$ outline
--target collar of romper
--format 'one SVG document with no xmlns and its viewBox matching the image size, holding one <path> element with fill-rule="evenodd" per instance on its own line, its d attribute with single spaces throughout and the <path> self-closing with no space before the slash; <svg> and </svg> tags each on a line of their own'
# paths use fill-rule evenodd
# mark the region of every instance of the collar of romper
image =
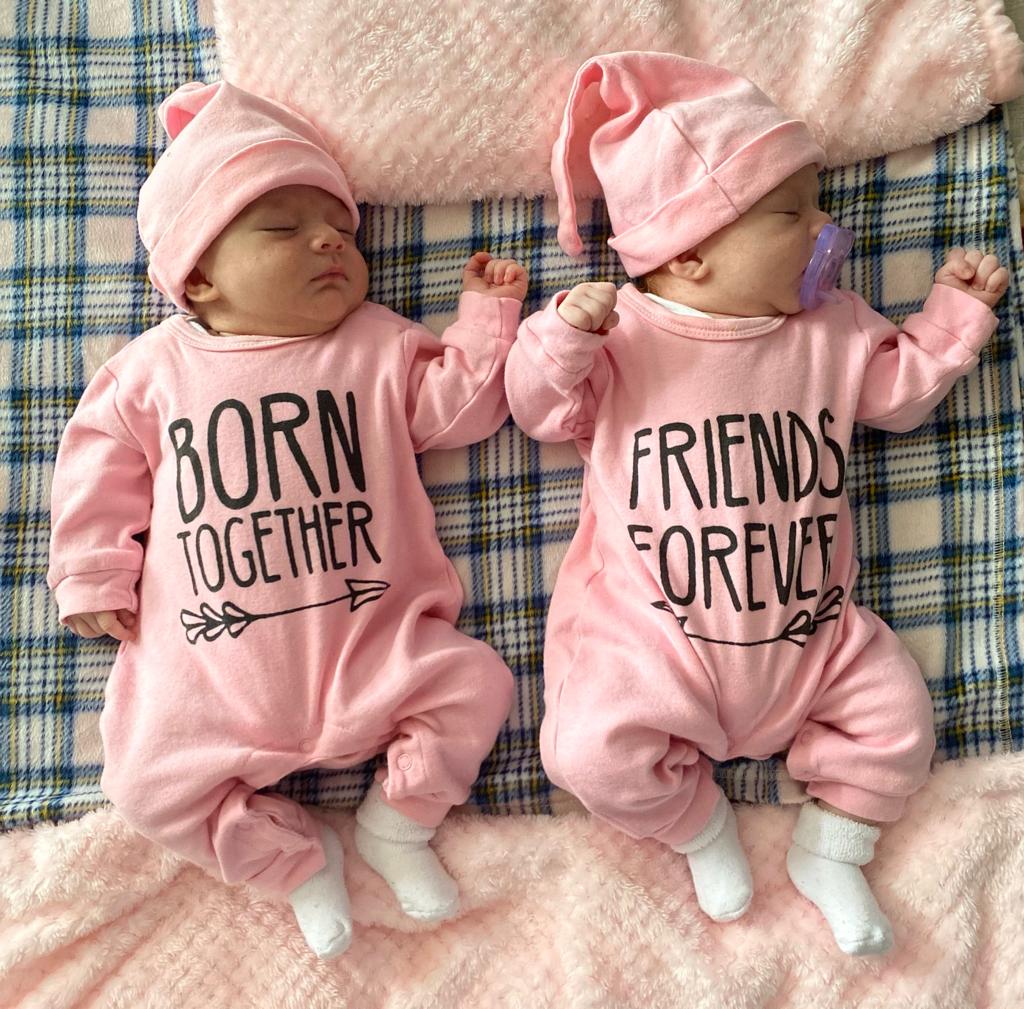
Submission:
<svg viewBox="0 0 1024 1009">
<path fill-rule="evenodd" d="M 174 314 L 166 320 L 178 337 L 186 343 L 206 350 L 223 351 L 264 348 L 301 343 L 326 334 L 311 334 L 299 336 L 273 336 L 254 334 L 247 335 L 214 333 L 207 329 L 192 316 Z"/>
<path fill-rule="evenodd" d="M 738 317 L 720 318 L 684 315 L 676 313 L 644 296 L 633 284 L 628 283 L 619 290 L 619 304 L 633 311 L 647 322 L 662 330 L 678 335 L 705 340 L 731 340 L 752 338 L 773 332 L 782 326 L 790 316 L 784 314 L 746 318 Z"/>
</svg>

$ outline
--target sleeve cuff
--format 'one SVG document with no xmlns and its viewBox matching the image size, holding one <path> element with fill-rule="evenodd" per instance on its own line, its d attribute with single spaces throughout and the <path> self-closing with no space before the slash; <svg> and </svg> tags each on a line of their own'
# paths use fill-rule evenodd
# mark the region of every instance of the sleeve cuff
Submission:
<svg viewBox="0 0 1024 1009">
<path fill-rule="evenodd" d="M 463 291 L 459 297 L 457 319 L 460 324 L 467 325 L 493 333 L 496 337 L 510 342 L 515 339 L 522 309 L 522 304 L 518 299 L 502 297 L 497 298 L 473 291 Z"/>
<path fill-rule="evenodd" d="M 966 346 L 973 354 L 978 355 L 997 327 L 998 319 L 990 308 L 977 299 L 946 284 L 934 284 L 932 289 L 920 313 L 933 325 L 947 332 Z"/>
<path fill-rule="evenodd" d="M 123 609 L 137 612 L 137 595 L 135 587 L 140 572 L 124 570 L 108 570 L 66 576 L 53 588 L 60 620 L 66 627 L 68 617 L 81 613 Z"/>
</svg>

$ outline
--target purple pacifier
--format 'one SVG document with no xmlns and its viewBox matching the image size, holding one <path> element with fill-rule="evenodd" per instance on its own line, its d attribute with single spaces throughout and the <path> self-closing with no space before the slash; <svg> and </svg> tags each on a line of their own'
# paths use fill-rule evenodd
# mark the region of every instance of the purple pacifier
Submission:
<svg viewBox="0 0 1024 1009">
<path fill-rule="evenodd" d="M 800 301 L 803 309 L 814 309 L 825 301 L 835 302 L 839 298 L 832 293 L 842 265 L 852 247 L 854 239 L 854 231 L 831 224 L 826 224 L 822 229 L 816 242 L 811 262 L 804 273 L 800 291 Z"/>
</svg>

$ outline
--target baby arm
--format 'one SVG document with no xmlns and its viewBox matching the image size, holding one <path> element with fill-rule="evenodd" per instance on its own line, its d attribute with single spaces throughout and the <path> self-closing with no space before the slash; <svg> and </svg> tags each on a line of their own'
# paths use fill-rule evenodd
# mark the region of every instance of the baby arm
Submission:
<svg viewBox="0 0 1024 1009">
<path fill-rule="evenodd" d="M 463 446 L 486 438 L 496 431 L 508 416 L 503 374 L 508 352 L 514 340 L 527 284 L 526 270 L 511 260 L 494 260 L 488 253 L 478 252 L 466 264 L 463 270 L 463 287 L 456 320 L 439 338 L 424 326 L 415 324 L 405 333 L 408 370 L 406 410 L 415 451 Z"/>
<path fill-rule="evenodd" d="M 859 296 L 853 295 L 854 312 L 868 340 L 868 355 L 855 419 L 870 426 L 893 431 L 907 431 L 921 424 L 948 392 L 958 378 L 970 372 L 978 363 L 980 352 L 998 324 L 992 309 L 1006 291 L 1009 276 L 994 257 L 954 248 L 936 274 L 933 289 L 921 311 L 908 317 L 901 330 L 869 307 Z"/>
<path fill-rule="evenodd" d="M 117 405 L 117 379 L 104 366 L 88 386 L 62 436 L 55 467 L 51 496 L 51 537 L 47 582 L 55 595 L 61 621 L 74 632 L 88 638 L 108 634 L 121 640 L 135 636 L 136 584 L 142 566 L 143 546 L 133 537 L 149 527 L 153 487 L 148 462 L 141 446 L 126 426 Z"/>
<path fill-rule="evenodd" d="M 609 332 L 619 321 L 615 308 L 617 297 L 616 285 L 609 283 L 586 283 L 554 296 L 546 308 L 525 320 L 520 327 L 519 338 L 512 349 L 506 369 L 506 389 L 512 414 L 518 426 L 531 437 L 547 443 L 588 437 L 591 433 L 599 396 L 591 376 Z"/>
</svg>

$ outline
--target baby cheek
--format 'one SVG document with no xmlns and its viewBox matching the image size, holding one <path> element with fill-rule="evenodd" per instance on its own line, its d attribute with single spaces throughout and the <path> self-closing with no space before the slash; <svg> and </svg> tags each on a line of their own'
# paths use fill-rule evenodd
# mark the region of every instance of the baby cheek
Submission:
<svg viewBox="0 0 1024 1009">
<path fill-rule="evenodd" d="M 311 276 L 311 267 L 310 256 L 306 250 L 301 250 L 291 243 L 283 243 L 276 249 L 271 249 L 262 261 L 259 272 L 264 278 L 264 282 L 275 287 L 280 287 L 285 283 L 301 278 L 308 280 Z"/>
<path fill-rule="evenodd" d="M 346 258 L 345 263 L 346 271 L 350 279 L 356 287 L 365 290 L 368 284 L 368 267 L 361 254 L 356 251 L 354 255 Z"/>
<path fill-rule="evenodd" d="M 792 269 L 801 273 L 809 263 L 813 252 L 814 241 L 809 242 L 806 232 L 801 232 L 799 236 L 794 236 L 788 247 L 786 261 Z"/>
<path fill-rule="evenodd" d="M 290 261 L 279 254 L 262 252 L 258 255 L 253 256 L 247 264 L 239 279 L 252 305 L 268 305 L 276 300 L 287 287 L 295 285 L 290 281 L 295 271 Z"/>
</svg>

